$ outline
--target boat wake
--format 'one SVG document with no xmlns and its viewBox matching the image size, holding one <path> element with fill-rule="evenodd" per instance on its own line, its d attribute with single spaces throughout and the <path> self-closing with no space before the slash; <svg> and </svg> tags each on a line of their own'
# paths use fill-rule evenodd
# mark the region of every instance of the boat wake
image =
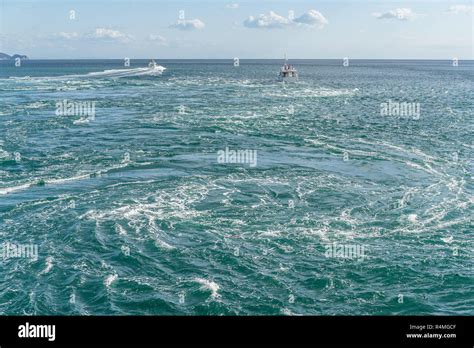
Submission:
<svg viewBox="0 0 474 348">
<path fill-rule="evenodd" d="M 167 68 L 157 65 L 156 66 L 150 67 L 137 68 L 129 69 L 116 69 L 106 70 L 99 72 L 92 72 L 87 74 L 81 75 L 74 75 L 74 77 L 96 77 L 119 78 L 124 77 L 147 76 L 160 76 Z"/>
<path fill-rule="evenodd" d="M 47 80 L 50 81 L 69 79 L 94 78 L 120 78 L 127 77 L 150 76 L 158 76 L 162 75 L 166 68 L 162 66 L 155 64 L 155 65 L 144 67 L 128 69 L 113 69 L 96 72 L 92 72 L 84 74 L 73 74 L 69 75 L 55 76 L 47 77 Z M 9 77 L 10 80 L 25 81 L 42 81 L 45 77 L 31 77 Z"/>
</svg>

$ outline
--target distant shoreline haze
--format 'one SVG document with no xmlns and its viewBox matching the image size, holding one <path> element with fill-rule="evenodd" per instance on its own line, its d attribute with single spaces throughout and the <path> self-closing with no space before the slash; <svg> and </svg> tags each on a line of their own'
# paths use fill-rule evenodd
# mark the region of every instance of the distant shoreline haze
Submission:
<svg viewBox="0 0 474 348">
<path fill-rule="evenodd" d="M 15 54 L 11 55 L 4 53 L 0 52 L 0 60 L 13 60 L 17 58 L 24 59 L 29 59 L 28 56 L 19 54 Z"/>
</svg>

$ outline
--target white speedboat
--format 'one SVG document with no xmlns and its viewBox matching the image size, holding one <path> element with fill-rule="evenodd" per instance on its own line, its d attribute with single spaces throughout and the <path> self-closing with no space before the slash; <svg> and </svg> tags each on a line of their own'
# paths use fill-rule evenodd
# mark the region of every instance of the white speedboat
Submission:
<svg viewBox="0 0 474 348">
<path fill-rule="evenodd" d="M 153 73 L 159 74 L 162 74 L 166 68 L 160 65 L 158 65 L 153 59 L 149 62 L 148 67 Z"/>
<path fill-rule="evenodd" d="M 296 68 L 294 68 L 290 63 L 289 65 L 285 54 L 285 62 L 283 66 L 281 68 L 278 76 L 279 80 L 279 81 L 286 82 L 293 82 L 298 81 L 298 73 Z"/>
</svg>

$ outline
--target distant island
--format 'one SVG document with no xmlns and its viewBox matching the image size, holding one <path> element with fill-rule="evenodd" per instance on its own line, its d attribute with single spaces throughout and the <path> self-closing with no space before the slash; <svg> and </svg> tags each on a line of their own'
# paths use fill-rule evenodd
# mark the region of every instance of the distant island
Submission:
<svg viewBox="0 0 474 348">
<path fill-rule="evenodd" d="M 23 59 L 27 59 L 29 58 L 25 55 L 15 54 L 11 56 L 5 53 L 1 53 L 0 51 L 0 60 L 12 60 L 18 58 Z"/>
</svg>

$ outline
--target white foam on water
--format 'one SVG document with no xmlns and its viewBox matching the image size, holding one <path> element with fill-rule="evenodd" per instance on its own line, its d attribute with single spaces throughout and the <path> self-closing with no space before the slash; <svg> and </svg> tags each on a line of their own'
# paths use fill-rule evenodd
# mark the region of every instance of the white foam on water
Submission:
<svg viewBox="0 0 474 348">
<path fill-rule="evenodd" d="M 200 284 L 201 284 L 201 289 L 211 291 L 211 297 L 215 299 L 220 297 L 220 295 L 218 292 L 220 288 L 220 286 L 216 283 L 214 281 L 210 281 L 206 279 L 200 278 L 194 278 L 194 281 Z"/>
<path fill-rule="evenodd" d="M 113 275 L 110 275 L 104 280 L 104 284 L 108 289 L 112 283 L 118 278 L 118 275 L 116 274 L 111 274 Z"/>
<path fill-rule="evenodd" d="M 90 123 L 90 119 L 87 117 L 81 117 L 80 119 L 76 120 L 73 121 L 74 126 L 75 125 L 86 124 Z"/>
<path fill-rule="evenodd" d="M 406 206 L 407 202 L 411 197 L 415 195 L 415 194 L 418 190 L 414 188 L 409 188 L 404 194 L 402 198 L 400 199 L 399 203 L 399 207 L 403 208 L 404 207 Z"/>
<path fill-rule="evenodd" d="M 293 312 L 289 309 L 287 308 L 283 308 L 282 310 L 281 308 L 281 313 L 286 316 L 302 316 L 302 314 L 298 314 Z"/>
<path fill-rule="evenodd" d="M 328 235 L 329 228 L 327 226 L 323 226 L 320 228 L 315 228 L 299 227 L 295 229 L 298 236 L 299 235 L 304 236 L 308 236 L 312 237 L 315 236 L 319 237 L 322 241 L 327 243 L 331 240 Z"/>
<path fill-rule="evenodd" d="M 119 224 L 117 222 L 115 228 L 119 235 L 126 235 L 127 233 L 127 231 Z"/>
<path fill-rule="evenodd" d="M 113 170 L 125 167 L 129 164 L 128 163 L 124 163 L 119 165 L 109 167 L 94 173 L 84 174 L 66 178 L 54 179 L 49 179 L 43 180 L 46 185 L 56 185 L 70 182 L 80 180 L 90 179 L 92 174 L 103 174 Z M 0 195 L 5 195 L 14 192 L 24 190 L 29 188 L 38 186 L 38 180 L 34 181 L 31 181 L 27 183 L 15 186 L 3 188 L 0 188 Z"/>
<path fill-rule="evenodd" d="M 146 76 L 159 76 L 163 73 L 166 68 L 159 66 L 153 68 L 147 67 L 136 68 L 128 69 L 114 69 L 106 70 L 99 72 L 92 72 L 87 74 L 81 75 L 71 75 L 67 77 L 96 77 L 119 78 L 123 77 Z"/>
<path fill-rule="evenodd" d="M 28 184 L 17 185 L 19 186 L 8 187 L 0 189 L 0 195 L 5 195 L 14 192 L 24 190 L 28 188 L 33 184 L 30 183 L 26 183 Z"/>
<path fill-rule="evenodd" d="M 176 249 L 175 248 L 175 247 L 158 238 L 155 238 L 155 245 L 160 247 L 161 248 L 168 250 Z"/>
<path fill-rule="evenodd" d="M 184 219 L 188 219 L 199 216 L 206 213 L 192 209 L 192 204 L 199 202 L 207 195 L 208 189 L 207 185 L 185 184 L 178 187 L 171 188 L 167 191 L 160 191 L 154 194 L 135 199 L 133 203 L 123 205 L 118 208 L 103 211 L 91 210 L 79 217 L 101 221 L 124 219 L 128 220 L 139 229 L 148 229 L 150 226 L 150 219 L 168 219 L 173 218 Z M 150 198 L 153 202 L 149 202 Z"/>
<path fill-rule="evenodd" d="M 44 270 L 39 273 L 39 275 L 48 274 L 53 267 L 53 258 L 50 256 L 46 258 L 46 266 Z"/>
<path fill-rule="evenodd" d="M 20 107 L 27 109 L 38 109 L 49 106 L 48 105 L 48 103 L 42 102 L 35 102 L 22 106 L 21 104 Z"/>
<path fill-rule="evenodd" d="M 159 229 L 156 225 L 154 219 L 150 218 L 148 220 L 149 231 L 152 232 L 154 240 L 155 240 L 155 245 L 167 250 L 171 250 L 175 248 L 176 247 L 172 246 L 161 239 L 159 237 Z"/>
<path fill-rule="evenodd" d="M 353 89 L 333 89 L 321 87 L 317 87 L 313 88 L 303 88 L 305 89 L 297 88 L 289 88 L 283 89 L 279 91 L 273 88 L 268 92 L 263 94 L 267 96 L 289 97 L 293 98 L 296 97 L 301 98 L 316 97 L 314 98 L 323 97 L 329 97 L 350 96 L 354 95 L 358 90 L 357 88 Z"/>
<path fill-rule="evenodd" d="M 166 68 L 159 65 L 155 67 L 144 67 L 125 69 L 110 69 L 96 72 L 92 72 L 85 74 L 78 74 L 58 76 L 42 77 L 15 77 L 13 76 L 8 79 L 20 83 L 28 83 L 32 82 L 37 83 L 46 83 L 67 80 L 66 84 L 73 84 L 77 82 L 73 79 L 92 78 L 119 78 L 128 77 L 151 76 L 158 76 L 162 75 Z M 60 87 L 54 86 L 54 90 L 61 91 L 78 90 L 75 86 L 64 85 Z M 50 86 L 36 86 L 36 90 L 47 90 L 53 88 Z M 15 90 L 30 90 L 30 88 L 15 88 Z M 81 86 L 85 88 L 89 86 Z"/>
<path fill-rule="evenodd" d="M 454 237 L 453 236 L 449 236 L 447 237 L 441 238 L 442 241 L 448 244 L 452 243 L 454 241 Z"/>
<path fill-rule="evenodd" d="M 279 230 L 269 230 L 267 231 L 259 232 L 259 235 L 262 237 L 276 237 L 280 235 L 281 233 L 281 231 Z"/>
<path fill-rule="evenodd" d="M 400 162 L 408 166 L 428 173 L 437 176 L 442 177 L 445 175 L 431 166 L 436 163 L 436 158 L 430 155 L 429 155 L 418 149 L 414 148 L 407 149 L 399 145 L 394 145 L 390 143 L 377 141 L 373 142 L 362 139 L 354 139 L 360 142 L 369 145 L 376 148 L 380 146 L 392 149 L 405 154 L 409 157 L 418 157 L 422 160 L 422 165 L 416 163 L 410 160 L 405 157 L 401 158 L 397 157 L 393 154 L 388 153 L 380 153 L 379 156 L 384 159 L 390 161 L 395 161 Z"/>
<path fill-rule="evenodd" d="M 346 223 L 351 226 L 356 226 L 358 223 L 357 219 L 353 219 L 355 218 L 351 217 L 351 213 L 353 208 L 349 208 L 351 209 L 346 209 L 342 211 L 339 218 L 337 218 L 337 219 Z"/>
<path fill-rule="evenodd" d="M 14 80 L 29 80 L 32 78 L 29 76 L 24 76 L 20 77 L 16 76 L 13 76 L 9 77 L 9 79 Z"/>
<path fill-rule="evenodd" d="M 304 141 L 311 144 L 321 146 L 326 146 L 327 144 L 326 142 L 320 141 L 316 139 L 311 139 L 305 138 Z"/>
<path fill-rule="evenodd" d="M 90 174 L 85 174 L 81 175 L 78 175 L 73 177 L 57 179 L 45 180 L 45 183 L 48 184 L 52 185 L 57 184 L 61 184 L 73 181 L 81 180 L 90 178 Z"/>
</svg>

